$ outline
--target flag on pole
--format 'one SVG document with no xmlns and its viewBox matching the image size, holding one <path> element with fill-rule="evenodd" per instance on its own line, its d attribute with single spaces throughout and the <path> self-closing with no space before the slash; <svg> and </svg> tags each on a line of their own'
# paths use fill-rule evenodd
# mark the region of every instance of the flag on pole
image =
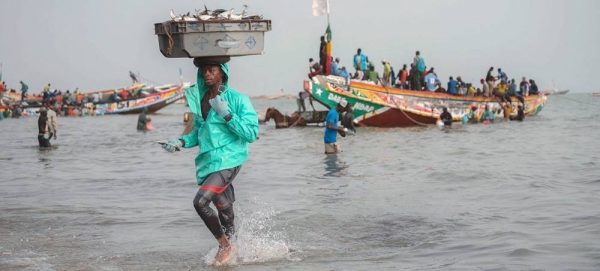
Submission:
<svg viewBox="0 0 600 271">
<path fill-rule="evenodd" d="M 313 14 L 315 16 L 320 16 L 331 13 L 329 11 L 329 1 L 327 0 L 313 0 L 313 6 L 312 4 Z"/>
<path fill-rule="evenodd" d="M 326 30 L 326 35 L 325 33 L 327 43 L 326 44 L 326 54 L 325 73 L 326 75 L 330 75 L 333 60 L 332 57 L 332 41 L 331 43 L 332 38 L 332 34 L 331 29 L 329 23 L 328 26 Z"/>
</svg>

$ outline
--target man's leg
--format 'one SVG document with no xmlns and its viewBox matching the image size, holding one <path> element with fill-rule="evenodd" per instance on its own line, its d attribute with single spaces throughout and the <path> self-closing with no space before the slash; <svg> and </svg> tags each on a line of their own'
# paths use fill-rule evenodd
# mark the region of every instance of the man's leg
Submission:
<svg viewBox="0 0 600 271">
<path fill-rule="evenodd" d="M 221 194 L 217 196 L 217 197 L 213 202 L 217 209 L 220 222 L 222 226 L 225 235 L 228 240 L 232 240 L 236 235 L 234 220 L 234 216 L 233 203 L 235 200 L 234 190 L 233 185 L 229 185 L 227 189 Z"/>
<path fill-rule="evenodd" d="M 51 143 L 50 143 L 49 139 L 44 138 L 43 136 L 39 136 L 38 138 L 42 137 L 40 138 L 42 139 L 38 139 L 41 140 L 40 145 L 40 147 L 49 148 L 51 147 Z"/>
<path fill-rule="evenodd" d="M 213 235 L 219 241 L 219 251 L 214 259 L 220 264 L 226 263 L 233 253 L 233 249 L 226 236 L 227 231 L 232 232 L 233 224 L 233 206 L 232 204 L 235 199 L 233 193 L 233 187 L 231 187 L 231 183 L 239 171 L 239 166 L 235 168 L 223 170 L 210 174 L 206 179 L 197 193 L 193 201 L 194 207 L 199 215 Z M 219 216 L 209 207 L 211 201 L 219 211 Z M 221 222 L 226 227 L 226 231 L 223 230 Z M 219 219 L 223 216 L 222 220 Z"/>
<path fill-rule="evenodd" d="M 421 84 L 423 79 L 422 76 L 422 72 L 417 71 L 415 74 L 415 90 L 420 91 L 422 90 L 422 86 Z"/>
</svg>

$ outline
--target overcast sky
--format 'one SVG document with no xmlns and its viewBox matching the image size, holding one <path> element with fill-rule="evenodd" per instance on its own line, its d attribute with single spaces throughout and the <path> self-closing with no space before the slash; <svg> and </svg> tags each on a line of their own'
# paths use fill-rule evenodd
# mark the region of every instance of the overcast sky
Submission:
<svg viewBox="0 0 600 271">
<path fill-rule="evenodd" d="M 234 58 L 231 63 L 232 87 L 250 96 L 277 94 L 282 87 L 286 93 L 293 94 L 301 90 L 308 71 L 308 57 L 318 58 L 319 38 L 326 29 L 327 17 L 312 17 L 312 0 L 203 0 L 0 0 L 0 60 L 3 64 L 3 78 L 11 88 L 18 88 L 19 79 L 28 83 L 32 92 L 40 92 L 45 84 L 51 83 L 54 88 L 89 91 L 121 87 L 129 84 L 128 71 L 140 72 L 142 77 L 157 83 L 175 83 L 178 79 L 178 69 L 182 68 L 186 81 L 195 81 L 195 68 L 190 59 L 167 59 L 159 52 L 153 24 L 167 20 L 171 7 L 177 13 L 192 12 L 206 4 L 209 9 L 230 8 L 243 9 L 242 5 L 247 4 L 250 12 L 262 14 L 273 22 L 273 31 L 266 33 L 265 55 Z M 502 67 L 509 77 L 519 80 L 523 76 L 534 78 L 542 90 L 551 88 L 553 78 L 559 88 L 579 92 L 599 91 L 594 84 L 597 74 L 593 64 L 600 62 L 600 0 L 557 1 L 553 0 L 423 0 L 415 1 L 393 0 L 330 0 L 333 37 L 333 56 L 341 58 L 342 65 L 351 68 L 352 56 L 359 46 L 375 63 L 381 73 L 381 59 L 386 58 L 397 72 L 404 63 L 411 63 L 415 50 L 420 50 L 429 68 L 434 66 L 443 83 L 450 77 L 461 75 L 466 81 L 475 83 L 484 76 L 489 66 Z"/>
</svg>

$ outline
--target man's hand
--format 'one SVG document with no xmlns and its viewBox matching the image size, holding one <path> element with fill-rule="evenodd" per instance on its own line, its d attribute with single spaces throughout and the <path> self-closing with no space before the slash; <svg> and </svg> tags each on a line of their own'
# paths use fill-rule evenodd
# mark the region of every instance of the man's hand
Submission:
<svg viewBox="0 0 600 271">
<path fill-rule="evenodd" d="M 57 136 L 55 131 L 53 138 L 55 140 L 57 140 Z"/>
<path fill-rule="evenodd" d="M 162 145 L 162 148 L 171 153 L 175 153 L 173 152 L 178 151 L 183 147 L 183 145 L 179 139 L 172 139 L 167 142 L 160 142 L 158 143 Z"/>
<path fill-rule="evenodd" d="M 228 103 L 218 95 L 217 96 L 209 100 L 209 103 L 218 115 L 224 119 L 229 115 L 230 115 L 228 107 Z"/>
</svg>

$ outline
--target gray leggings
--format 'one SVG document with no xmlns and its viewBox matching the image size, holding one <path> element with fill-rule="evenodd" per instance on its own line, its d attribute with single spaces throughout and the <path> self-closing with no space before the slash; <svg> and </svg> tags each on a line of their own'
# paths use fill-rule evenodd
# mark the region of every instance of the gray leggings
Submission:
<svg viewBox="0 0 600 271">
<path fill-rule="evenodd" d="M 234 189 L 231 183 L 238 173 L 241 166 L 212 173 L 208 176 L 198 191 L 193 201 L 193 204 L 196 211 L 216 239 L 220 239 L 224 234 L 229 240 L 235 236 L 234 216 L 233 205 L 235 198 Z M 218 212 L 218 217 L 209 205 L 212 201 Z"/>
</svg>

